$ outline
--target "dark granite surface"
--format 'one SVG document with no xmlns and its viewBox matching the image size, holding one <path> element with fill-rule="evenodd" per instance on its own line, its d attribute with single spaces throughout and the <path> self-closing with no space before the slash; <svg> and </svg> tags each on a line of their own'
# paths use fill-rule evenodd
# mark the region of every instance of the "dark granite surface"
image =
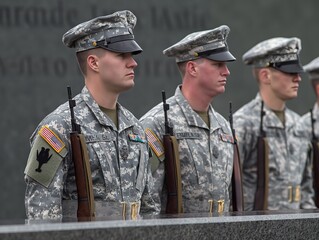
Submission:
<svg viewBox="0 0 319 240">
<path fill-rule="evenodd" d="M 72 222 L 69 218 L 68 222 L 36 222 L 23 224 L 21 221 L 14 224 L 6 223 L 0 226 L 0 239 L 6 240 L 21 239 L 32 239 L 36 240 L 45 239 L 65 239 L 69 240 L 74 239 L 242 239 L 319 239 L 319 210 L 312 211 L 282 212 L 262 212 L 232 213 L 222 215 L 196 214 L 167 215 L 153 217 L 149 216 L 139 220 L 100 219 L 90 222 Z"/>
</svg>

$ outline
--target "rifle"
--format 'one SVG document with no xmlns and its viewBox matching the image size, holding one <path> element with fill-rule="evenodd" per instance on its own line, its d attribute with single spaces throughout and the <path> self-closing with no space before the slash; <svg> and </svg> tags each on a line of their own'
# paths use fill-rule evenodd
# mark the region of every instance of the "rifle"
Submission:
<svg viewBox="0 0 319 240">
<path fill-rule="evenodd" d="M 165 155 L 165 178 L 167 189 L 167 198 L 166 213 L 174 214 L 183 212 L 182 201 L 182 184 L 181 179 L 180 164 L 178 143 L 176 138 L 173 133 L 173 128 L 169 126 L 167 112 L 169 109 L 169 104 L 166 103 L 165 91 L 162 91 L 163 107 L 164 111 L 165 123 L 165 133 L 163 136 L 163 143 Z"/>
<path fill-rule="evenodd" d="M 264 103 L 265 102 L 261 101 L 260 124 L 260 133 L 257 140 L 257 187 L 255 195 L 254 206 L 254 210 L 267 210 L 268 206 L 268 194 L 269 188 L 268 190 L 269 178 L 269 160 L 268 156 L 269 150 L 268 142 L 267 140 L 265 131 L 263 129 L 263 118 L 265 114 L 264 107 Z"/>
<path fill-rule="evenodd" d="M 232 183 L 232 203 L 233 211 L 244 211 L 244 203 L 243 194 L 242 177 L 241 165 L 238 146 L 236 136 L 235 130 L 233 127 L 232 102 L 229 102 L 229 121 L 234 141 L 234 149 L 233 162 Z"/>
<path fill-rule="evenodd" d="M 73 108 L 76 106 L 75 100 L 72 99 L 71 89 L 68 85 L 67 89 L 68 91 L 68 98 L 71 116 L 72 131 L 70 133 L 70 139 L 72 151 L 72 160 L 74 164 L 75 172 L 75 177 L 77 189 L 78 201 L 77 217 L 79 221 L 89 221 L 94 219 L 95 215 L 95 207 L 93 191 L 93 187 L 91 173 L 89 158 L 85 141 L 84 137 L 81 133 L 80 125 L 77 124 L 75 120 Z"/>
<path fill-rule="evenodd" d="M 313 117 L 313 112 L 311 108 L 310 110 L 311 121 L 312 133 L 312 138 L 311 142 L 313 151 L 313 186 L 315 195 L 314 199 L 316 207 L 319 208 L 319 152 L 318 139 L 315 134 L 314 128 L 314 124 L 315 120 Z"/>
</svg>

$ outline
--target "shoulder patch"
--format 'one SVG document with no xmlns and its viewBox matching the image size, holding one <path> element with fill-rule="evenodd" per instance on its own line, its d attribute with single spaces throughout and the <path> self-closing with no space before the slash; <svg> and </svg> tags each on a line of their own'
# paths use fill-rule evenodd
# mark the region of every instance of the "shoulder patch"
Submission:
<svg viewBox="0 0 319 240">
<path fill-rule="evenodd" d="M 47 126 L 44 126 L 40 129 L 39 134 L 57 153 L 60 153 L 63 149 L 65 146 L 65 145 L 59 137 Z"/>
<path fill-rule="evenodd" d="M 164 153 L 164 148 L 162 143 L 156 135 L 150 128 L 146 128 L 145 131 L 148 141 L 149 145 L 158 158 L 160 158 Z"/>
<path fill-rule="evenodd" d="M 59 154 L 48 141 L 47 139 L 38 134 L 35 139 L 31 150 L 28 158 L 27 165 L 24 171 L 25 174 L 45 187 L 48 188 L 56 174 L 60 166 L 63 159 L 66 155 L 68 153 L 67 148 L 63 148 Z"/>
</svg>

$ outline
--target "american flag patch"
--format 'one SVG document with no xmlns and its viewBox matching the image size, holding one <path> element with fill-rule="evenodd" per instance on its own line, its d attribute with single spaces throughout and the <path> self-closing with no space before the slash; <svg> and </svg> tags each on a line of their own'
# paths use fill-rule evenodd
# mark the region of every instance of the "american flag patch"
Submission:
<svg viewBox="0 0 319 240">
<path fill-rule="evenodd" d="M 65 145 L 59 137 L 51 130 L 50 130 L 48 126 L 44 126 L 40 129 L 39 134 L 56 152 L 60 153 L 65 146 Z"/>
<path fill-rule="evenodd" d="M 151 129 L 147 128 L 146 127 L 145 131 L 148 141 L 149 144 L 151 148 L 158 158 L 162 156 L 164 153 L 164 149 L 163 145 L 156 135 Z"/>
</svg>

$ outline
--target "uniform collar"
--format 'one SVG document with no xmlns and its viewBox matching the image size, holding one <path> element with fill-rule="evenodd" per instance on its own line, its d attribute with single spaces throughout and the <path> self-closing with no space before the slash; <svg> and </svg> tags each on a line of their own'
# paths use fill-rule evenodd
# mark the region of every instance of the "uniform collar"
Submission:
<svg viewBox="0 0 319 240">
<path fill-rule="evenodd" d="M 288 129 L 294 125 L 295 125 L 295 119 L 293 119 L 292 115 L 286 113 L 290 110 L 285 107 L 284 111 L 285 117 L 285 127 L 283 124 L 274 112 L 268 107 L 264 103 L 264 107 L 265 115 L 263 120 L 265 126 L 275 128 L 282 128 L 282 129 L 286 128 Z M 258 107 L 261 111 L 261 103 L 262 99 L 259 92 L 254 100 L 258 101 Z"/>
<path fill-rule="evenodd" d="M 208 130 L 209 129 L 205 122 L 202 119 L 191 107 L 188 102 L 183 95 L 181 89 L 182 85 L 180 85 L 176 88 L 175 95 L 175 96 L 177 103 L 180 107 L 183 114 L 184 115 L 189 126 L 194 126 L 206 129 Z M 215 112 L 211 105 L 209 105 L 208 116 L 209 114 L 210 126 L 210 130 L 213 131 L 221 127 Z"/>
<path fill-rule="evenodd" d="M 86 86 L 82 89 L 81 96 L 82 98 L 85 102 L 89 109 L 90 108 L 97 120 L 101 125 L 107 126 L 112 128 L 115 130 L 117 129 L 112 120 L 103 113 L 97 103 L 93 98 Z M 134 125 L 132 123 L 130 120 L 132 117 L 130 113 L 118 103 L 117 104 L 118 121 L 119 127 L 118 131 L 120 132 L 125 129 L 130 127 Z"/>
</svg>

